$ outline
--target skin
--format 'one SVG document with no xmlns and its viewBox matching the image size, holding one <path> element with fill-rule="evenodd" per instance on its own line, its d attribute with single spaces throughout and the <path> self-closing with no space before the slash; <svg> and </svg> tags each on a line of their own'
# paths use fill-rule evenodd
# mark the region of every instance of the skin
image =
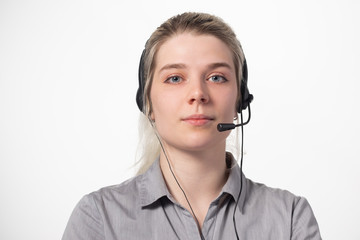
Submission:
<svg viewBox="0 0 360 240">
<path fill-rule="evenodd" d="M 236 75 L 231 51 L 222 41 L 212 35 L 197 35 L 187 32 L 173 36 L 161 45 L 156 56 L 156 63 L 150 95 L 153 110 L 151 114 L 176 176 L 188 197 L 201 226 L 203 222 L 210 204 L 218 195 L 227 179 L 227 174 L 225 160 L 225 147 L 226 139 L 230 132 L 217 132 L 216 125 L 221 122 L 232 122 L 236 113 L 235 106 L 237 95 Z M 189 210 L 189 206 L 169 170 L 165 156 L 161 151 L 160 164 L 166 182 L 172 196 L 183 206 Z"/>
</svg>

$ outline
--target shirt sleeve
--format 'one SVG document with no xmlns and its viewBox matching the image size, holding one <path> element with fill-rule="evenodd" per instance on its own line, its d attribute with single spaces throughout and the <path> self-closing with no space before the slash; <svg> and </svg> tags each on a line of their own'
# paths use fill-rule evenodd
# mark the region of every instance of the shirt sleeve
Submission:
<svg viewBox="0 0 360 240">
<path fill-rule="evenodd" d="M 301 197 L 295 204 L 293 212 L 292 225 L 292 233 L 291 240 L 321 240 L 321 238 L 319 229 L 318 224 L 315 217 L 313 212 L 307 200 Z"/>
<path fill-rule="evenodd" d="M 76 206 L 71 215 L 62 238 L 62 240 L 105 240 L 104 233 L 104 229 L 100 214 L 93 198 L 91 195 L 85 195 Z"/>
</svg>

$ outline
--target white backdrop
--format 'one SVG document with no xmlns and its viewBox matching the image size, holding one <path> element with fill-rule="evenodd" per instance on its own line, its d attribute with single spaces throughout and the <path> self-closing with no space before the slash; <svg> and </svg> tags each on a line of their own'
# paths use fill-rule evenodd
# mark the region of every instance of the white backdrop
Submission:
<svg viewBox="0 0 360 240">
<path fill-rule="evenodd" d="M 120 183 L 134 174 L 133 167 L 137 142 L 137 124 L 139 113 L 135 103 L 138 61 L 145 42 L 153 30 L 170 16 L 186 11 L 201 11 L 218 15 L 231 25 L 242 43 L 249 66 L 249 87 L 255 98 L 252 105 L 252 120 L 245 130 L 245 154 L 244 170 L 247 177 L 270 186 L 286 189 L 309 200 L 319 223 L 323 238 L 329 240 L 359 240 L 360 191 L 359 134 L 359 110 L 360 4 L 357 0 L 295 1 L 200 1 L 186 0 L 175 2 L 167 1 L 99 1 L 71 0 L 61 1 L 35 0 L 31 1 L 1 0 L 0 7 L 0 239 L 9 240 L 33 239 L 37 240 L 60 239 L 72 209 L 83 195 L 104 186 Z"/>
</svg>

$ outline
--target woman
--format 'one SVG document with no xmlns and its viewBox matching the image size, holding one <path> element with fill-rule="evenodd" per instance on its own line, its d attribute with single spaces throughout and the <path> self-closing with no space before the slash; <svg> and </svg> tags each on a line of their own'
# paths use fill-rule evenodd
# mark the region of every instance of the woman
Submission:
<svg viewBox="0 0 360 240">
<path fill-rule="evenodd" d="M 253 98 L 247 91 L 247 73 L 245 58 L 239 42 L 230 27 L 217 17 L 200 13 L 185 13 L 169 19 L 156 30 L 147 42 L 140 62 L 137 101 L 139 107 L 143 114 L 142 120 L 143 132 L 146 137 L 139 175 L 119 185 L 104 188 L 85 196 L 74 209 L 64 234 L 63 240 L 120 239 L 272 239 L 321 239 L 317 223 L 312 211 L 307 201 L 286 191 L 275 189 L 253 182 L 245 177 L 232 155 L 226 151 L 226 141 L 231 131 L 218 132 L 217 127 L 218 123 L 228 123 L 242 117 L 241 111 L 247 107 Z"/>
</svg>

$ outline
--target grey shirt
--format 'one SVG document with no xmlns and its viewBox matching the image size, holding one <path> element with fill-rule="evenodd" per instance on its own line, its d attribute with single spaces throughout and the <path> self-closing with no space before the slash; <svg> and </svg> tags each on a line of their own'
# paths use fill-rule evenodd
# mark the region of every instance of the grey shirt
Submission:
<svg viewBox="0 0 360 240">
<path fill-rule="evenodd" d="M 188 211 L 176 202 L 170 194 L 164 181 L 158 160 L 157 159 L 147 172 L 117 185 L 103 188 L 87 195 L 82 198 L 73 211 L 64 233 L 62 240 L 126 240 L 152 239 L 169 240 L 175 239 L 188 240 L 195 240 L 200 238 L 196 222 Z M 240 172 L 239 165 L 230 169 L 229 177 L 220 194 L 210 205 L 202 227 L 203 236 L 207 240 L 231 240 L 236 238 L 233 222 L 233 212 L 235 205 L 235 200 L 239 193 L 240 174 L 243 181 L 243 188 L 235 215 L 238 233 L 240 240 L 317 240 L 321 239 L 317 222 L 309 204 L 305 198 L 298 197 L 287 191 L 271 188 L 248 179 Z"/>
</svg>

